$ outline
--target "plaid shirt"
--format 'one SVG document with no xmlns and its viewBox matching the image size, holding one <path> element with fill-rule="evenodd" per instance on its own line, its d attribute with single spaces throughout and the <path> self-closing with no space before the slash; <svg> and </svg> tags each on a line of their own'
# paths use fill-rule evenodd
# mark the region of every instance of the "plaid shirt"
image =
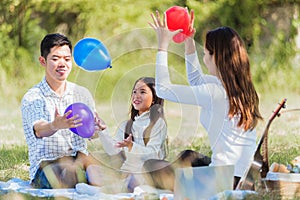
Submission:
<svg viewBox="0 0 300 200">
<path fill-rule="evenodd" d="M 22 111 L 23 127 L 29 150 L 30 172 L 30 179 L 32 182 L 42 160 L 54 160 L 60 157 L 67 156 L 75 156 L 78 151 L 88 154 L 86 141 L 81 137 L 73 133 L 68 129 L 62 129 L 58 131 L 50 137 L 36 138 L 33 128 L 35 123 L 42 120 L 47 122 L 51 122 L 54 120 L 55 108 L 57 108 L 60 115 L 64 114 L 66 108 L 71 104 L 77 102 L 82 102 L 89 106 L 95 112 L 95 105 L 91 94 L 87 89 L 70 82 L 67 82 L 66 86 L 66 90 L 62 96 L 60 97 L 52 90 L 44 78 L 41 82 L 29 90 L 24 96 L 22 100 Z"/>
</svg>

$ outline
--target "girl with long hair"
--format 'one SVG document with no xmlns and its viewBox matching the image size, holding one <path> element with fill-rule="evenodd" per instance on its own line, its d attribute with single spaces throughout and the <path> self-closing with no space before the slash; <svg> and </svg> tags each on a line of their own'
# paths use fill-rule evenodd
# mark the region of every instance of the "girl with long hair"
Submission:
<svg viewBox="0 0 300 200">
<path fill-rule="evenodd" d="M 164 115 L 163 104 L 164 106 L 164 100 L 156 95 L 155 86 L 155 79 L 151 77 L 141 77 L 135 83 L 131 95 L 131 99 L 130 118 L 119 125 L 116 135 L 113 137 L 105 130 L 99 132 L 99 137 L 106 153 L 111 156 L 117 155 L 122 161 L 120 169 L 116 166 L 109 166 L 110 168 L 114 168 L 118 174 L 120 171 L 121 177 L 126 179 L 126 183 L 127 191 L 132 191 L 135 186 L 142 184 L 143 180 L 142 170 L 144 162 L 149 159 L 158 159 L 162 160 L 166 158 L 167 150 L 167 127 Z M 88 177 L 89 181 L 92 185 L 103 186 L 104 182 L 98 177 Z"/>
</svg>

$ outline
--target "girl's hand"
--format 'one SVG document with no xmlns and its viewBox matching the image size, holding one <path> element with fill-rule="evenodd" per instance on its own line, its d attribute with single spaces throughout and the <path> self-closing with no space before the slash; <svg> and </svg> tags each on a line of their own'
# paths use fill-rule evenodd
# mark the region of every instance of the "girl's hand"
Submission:
<svg viewBox="0 0 300 200">
<path fill-rule="evenodd" d="M 183 31 L 180 29 L 172 32 L 168 29 L 167 25 L 165 13 L 164 12 L 163 19 L 161 22 L 159 11 L 156 11 L 156 15 L 155 16 L 152 12 L 151 14 L 152 20 L 153 18 L 153 23 L 148 22 L 150 23 L 149 24 L 156 32 L 158 40 L 158 50 L 161 51 L 167 51 L 170 41 L 173 37 L 175 35 Z"/>
<path fill-rule="evenodd" d="M 94 123 L 95 130 L 94 134 L 88 139 L 95 139 L 99 137 L 99 133 L 97 132 L 105 130 L 106 128 L 105 122 L 100 118 L 97 112 L 95 112 Z"/>
<path fill-rule="evenodd" d="M 97 112 L 95 112 L 95 116 L 94 120 L 95 126 L 95 132 L 100 131 L 102 131 L 106 129 L 107 127 L 105 123 L 99 116 Z"/>
<path fill-rule="evenodd" d="M 131 151 L 133 144 L 132 138 L 132 134 L 128 134 L 130 135 L 125 139 L 122 141 L 116 143 L 115 146 L 119 148 L 127 147 L 129 151 Z"/>
</svg>

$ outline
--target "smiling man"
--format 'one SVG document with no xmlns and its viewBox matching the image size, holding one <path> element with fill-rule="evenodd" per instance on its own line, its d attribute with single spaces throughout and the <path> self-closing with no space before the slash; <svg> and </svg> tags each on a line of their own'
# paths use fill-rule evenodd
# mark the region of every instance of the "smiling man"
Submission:
<svg viewBox="0 0 300 200">
<path fill-rule="evenodd" d="M 29 150 L 30 172 L 30 180 L 33 186 L 39 188 L 66 188 L 73 187 L 79 182 L 86 182 L 84 170 L 91 164 L 98 164 L 97 160 L 88 154 L 86 141 L 81 137 L 73 133 L 68 129 L 78 127 L 82 125 L 82 119 L 77 115 L 68 118 L 72 111 L 69 111 L 64 114 L 65 109 L 70 105 L 76 102 L 81 102 L 87 105 L 95 112 L 95 104 L 91 94 L 87 89 L 74 83 L 66 81 L 72 69 L 72 45 L 66 36 L 57 33 L 46 35 L 40 45 L 41 55 L 38 62 L 45 68 L 45 76 L 42 81 L 27 91 L 22 100 L 22 118 L 24 131 Z M 95 119 L 96 131 L 101 128 L 99 120 Z"/>
</svg>

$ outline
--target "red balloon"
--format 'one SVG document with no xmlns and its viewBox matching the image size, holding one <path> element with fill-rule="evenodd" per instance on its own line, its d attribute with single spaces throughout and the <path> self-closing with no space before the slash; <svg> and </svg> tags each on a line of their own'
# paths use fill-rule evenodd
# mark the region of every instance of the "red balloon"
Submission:
<svg viewBox="0 0 300 200">
<path fill-rule="evenodd" d="M 182 42 L 188 37 L 191 35 L 190 29 L 191 21 L 190 16 L 187 9 L 179 6 L 174 6 L 167 9 L 166 13 L 166 17 L 167 25 L 169 30 L 174 31 L 180 29 L 184 30 L 182 32 L 177 34 L 173 37 L 173 41 L 177 43 L 181 43 Z"/>
<path fill-rule="evenodd" d="M 94 134 L 95 130 L 94 121 L 94 117 L 93 113 L 88 106 L 83 103 L 77 102 L 79 103 L 74 103 L 70 105 L 66 108 L 65 113 L 69 111 L 70 110 L 72 110 L 72 113 L 66 118 L 69 118 L 77 114 L 80 116 L 78 117 L 82 119 L 82 123 L 83 125 L 76 128 L 70 128 L 71 131 L 76 134 L 84 138 L 89 138 Z"/>
</svg>

